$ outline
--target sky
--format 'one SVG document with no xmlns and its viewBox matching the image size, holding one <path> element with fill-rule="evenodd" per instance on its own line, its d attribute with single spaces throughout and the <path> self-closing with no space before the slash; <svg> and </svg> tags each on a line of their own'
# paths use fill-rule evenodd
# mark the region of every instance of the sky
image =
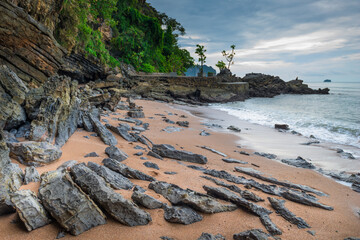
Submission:
<svg viewBox="0 0 360 240">
<path fill-rule="evenodd" d="M 181 47 L 189 50 L 194 59 L 199 59 L 195 53 L 196 44 L 204 45 L 206 50 L 206 64 L 216 68 L 215 64 L 220 60 L 226 61 L 221 53 L 223 50 L 230 51 L 230 45 L 236 45 L 235 63 L 231 67 L 231 71 L 238 76 L 243 77 L 246 73 L 255 72 L 278 76 L 287 82 L 298 77 L 306 82 L 320 82 L 327 79 L 338 82 L 360 82 L 360 0 L 148 0 L 148 2 L 160 12 L 164 12 L 182 24 L 186 30 L 186 35 L 179 37 L 179 43 Z"/>
</svg>

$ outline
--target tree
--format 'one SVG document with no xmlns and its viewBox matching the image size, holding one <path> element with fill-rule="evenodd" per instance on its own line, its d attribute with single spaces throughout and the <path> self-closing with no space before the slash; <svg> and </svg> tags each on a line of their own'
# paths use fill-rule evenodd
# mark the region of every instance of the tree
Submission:
<svg viewBox="0 0 360 240">
<path fill-rule="evenodd" d="M 235 47 L 236 47 L 235 45 L 231 45 L 231 52 L 227 53 L 224 49 L 222 52 L 222 54 L 225 58 L 227 62 L 228 60 L 228 67 L 227 67 L 230 71 L 230 67 L 233 63 L 234 65 L 233 57 L 234 59 L 235 53 Z"/>
<path fill-rule="evenodd" d="M 218 61 L 218 64 L 217 62 L 216 67 L 218 67 L 220 72 L 222 72 L 220 71 L 226 68 L 226 64 L 222 61 Z"/>
<path fill-rule="evenodd" d="M 199 61 L 201 65 L 200 74 L 202 77 L 203 75 L 203 66 L 206 61 L 205 51 L 206 52 L 207 50 L 203 47 L 205 46 L 197 44 L 196 47 L 197 47 L 195 51 L 195 52 L 199 57 L 198 61 Z"/>
</svg>

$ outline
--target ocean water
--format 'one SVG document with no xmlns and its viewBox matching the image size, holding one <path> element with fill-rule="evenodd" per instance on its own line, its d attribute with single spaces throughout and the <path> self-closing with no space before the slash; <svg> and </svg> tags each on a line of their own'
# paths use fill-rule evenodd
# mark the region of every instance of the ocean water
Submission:
<svg viewBox="0 0 360 240">
<path fill-rule="evenodd" d="M 329 95 L 282 95 L 271 98 L 255 98 L 249 99 L 244 102 L 235 102 L 223 104 L 215 104 L 210 107 L 227 112 L 228 114 L 249 122 L 266 126 L 273 127 L 275 123 L 288 124 L 290 128 L 308 137 L 312 135 L 321 141 L 337 144 L 351 146 L 359 151 L 352 151 L 356 157 L 360 157 L 360 84 L 360 83 L 308 83 L 309 87 L 314 88 L 322 88 L 327 87 L 331 90 Z"/>
</svg>

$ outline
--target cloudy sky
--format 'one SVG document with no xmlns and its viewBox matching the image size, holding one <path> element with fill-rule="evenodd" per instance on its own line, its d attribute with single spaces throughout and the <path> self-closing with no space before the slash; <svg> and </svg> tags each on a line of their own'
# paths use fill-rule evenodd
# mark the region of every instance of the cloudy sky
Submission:
<svg viewBox="0 0 360 240">
<path fill-rule="evenodd" d="M 232 72 L 242 77 L 249 72 L 259 72 L 279 76 L 286 81 L 298 77 L 308 82 L 322 81 L 329 78 L 334 81 L 355 82 L 360 82 L 360 0 L 178 0 L 148 0 L 148 2 L 158 10 L 178 20 L 185 27 L 187 35 L 179 37 L 180 46 L 189 50 L 194 58 L 196 57 L 194 52 L 196 44 L 204 45 L 207 50 L 207 64 L 213 66 L 220 60 L 224 60 L 221 54 L 222 50 L 229 50 L 232 44 L 236 45 L 235 63 L 231 68 Z"/>
</svg>

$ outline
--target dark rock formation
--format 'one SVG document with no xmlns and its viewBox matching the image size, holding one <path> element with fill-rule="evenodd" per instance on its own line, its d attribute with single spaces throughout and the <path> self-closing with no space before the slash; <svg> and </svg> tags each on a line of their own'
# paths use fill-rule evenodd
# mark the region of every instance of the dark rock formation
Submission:
<svg viewBox="0 0 360 240">
<path fill-rule="evenodd" d="M 355 191 L 360 193 L 360 184 L 354 183 L 351 185 L 351 188 Z"/>
<path fill-rule="evenodd" d="M 230 158 L 223 158 L 222 160 L 227 163 L 231 163 L 242 164 L 248 164 L 248 162 L 245 162 L 243 161 Z"/>
<path fill-rule="evenodd" d="M 224 205 L 219 202 L 215 199 L 209 196 L 193 191 L 189 189 L 183 189 L 176 185 L 163 182 L 156 181 L 149 184 L 149 189 L 153 190 L 157 193 L 162 195 L 174 205 L 186 205 L 197 210 L 201 212 L 208 213 L 214 213 L 230 211 L 233 211 L 238 208 L 234 205 Z"/>
<path fill-rule="evenodd" d="M 227 157 L 227 155 L 221 152 L 214 149 L 210 148 L 206 146 L 201 146 L 201 148 L 208 150 L 219 155 L 223 157 Z"/>
<path fill-rule="evenodd" d="M 207 233 L 202 233 L 202 235 L 196 240 L 226 240 L 225 237 L 220 234 L 215 235 Z"/>
<path fill-rule="evenodd" d="M 143 165 L 149 168 L 154 168 L 152 169 L 160 170 L 160 169 L 157 164 L 150 162 L 147 162 L 143 163 Z"/>
<path fill-rule="evenodd" d="M 277 157 L 277 155 L 268 153 L 258 152 L 254 152 L 254 154 L 260 156 L 270 159 L 276 159 Z"/>
<path fill-rule="evenodd" d="M 199 135 L 202 136 L 207 136 L 212 135 L 204 130 L 202 130 Z"/>
<path fill-rule="evenodd" d="M 149 151 L 147 155 L 158 159 L 163 160 L 163 158 L 159 155 L 156 153 L 152 151 Z"/>
<path fill-rule="evenodd" d="M 131 197 L 133 201 L 139 205 L 143 206 L 149 209 L 153 209 L 162 208 L 164 204 L 160 201 L 142 192 L 138 191 L 134 191 Z"/>
<path fill-rule="evenodd" d="M 117 161 L 110 158 L 107 158 L 102 161 L 104 165 L 112 170 L 121 174 L 126 177 L 136 179 L 147 181 L 151 181 L 149 182 L 155 181 L 155 178 L 152 177 L 138 170 L 134 169 L 131 168 Z"/>
<path fill-rule="evenodd" d="M 90 198 L 74 183 L 69 174 L 61 170 L 48 172 L 41 177 L 41 185 L 39 189 L 39 196 L 45 208 L 60 225 L 67 231 L 74 235 L 78 235 L 92 228 L 106 223 L 106 217 L 102 212 Z"/>
<path fill-rule="evenodd" d="M 111 132 L 99 121 L 96 117 L 91 114 L 89 114 L 89 118 L 92 124 L 95 131 L 100 137 L 105 144 L 112 146 L 117 144 L 117 140 Z"/>
<path fill-rule="evenodd" d="M 282 233 L 282 232 L 271 220 L 269 215 L 263 215 L 259 217 L 262 223 L 270 234 L 273 235 L 281 235 Z"/>
<path fill-rule="evenodd" d="M 274 128 L 275 126 L 275 129 L 285 130 L 289 130 L 289 126 L 286 124 L 275 124 Z"/>
<path fill-rule="evenodd" d="M 189 127 L 189 122 L 187 121 L 177 121 L 176 124 L 182 127 Z"/>
<path fill-rule="evenodd" d="M 235 132 L 241 132 L 241 129 L 235 126 L 232 125 L 227 128 L 228 129 Z"/>
<path fill-rule="evenodd" d="M 105 149 L 105 152 L 110 158 L 118 161 L 121 162 L 127 159 L 129 156 L 125 153 L 115 146 L 110 146 Z"/>
<path fill-rule="evenodd" d="M 145 116 L 142 110 L 137 109 L 133 109 L 128 112 L 128 116 L 132 118 L 145 118 Z"/>
<path fill-rule="evenodd" d="M 299 229 L 300 228 L 310 228 L 310 227 L 302 218 L 298 217 L 290 211 L 284 206 L 285 200 L 278 199 L 270 197 L 268 197 L 269 202 L 270 202 L 272 207 L 275 209 L 276 213 L 280 214 L 282 217 L 291 223 L 297 225 Z"/>
<path fill-rule="evenodd" d="M 266 240 L 271 239 L 271 236 L 268 234 L 264 232 L 260 229 L 254 229 L 250 230 L 236 234 L 233 235 L 233 239 L 236 240 Z"/>
<path fill-rule="evenodd" d="M 23 222 L 27 230 L 31 231 L 44 226 L 50 223 L 51 221 L 48 214 L 45 209 L 40 203 L 40 202 L 36 196 L 32 191 L 28 190 L 22 190 L 11 194 L 11 202 L 13 203 L 20 218 Z"/>
<path fill-rule="evenodd" d="M 157 145 L 153 145 L 152 151 L 156 153 L 162 157 L 166 157 L 168 158 L 175 159 L 188 162 L 203 164 L 207 164 L 207 158 L 204 156 L 185 151 L 176 150 L 173 146 L 165 144 L 155 144 Z"/>
<path fill-rule="evenodd" d="M 104 178 L 106 182 L 108 182 L 112 188 L 117 189 L 124 189 L 128 190 L 132 188 L 133 188 L 133 183 L 128 179 L 119 173 L 116 172 L 106 167 L 92 162 L 88 162 L 88 167 L 95 172 L 100 176 Z"/>
<path fill-rule="evenodd" d="M 165 206 L 164 211 L 164 217 L 166 221 L 173 223 L 177 223 L 187 225 L 197 222 L 201 221 L 203 219 L 202 216 L 192 209 L 188 207 L 171 207 Z"/>
<path fill-rule="evenodd" d="M 26 185 L 31 182 L 39 182 L 40 180 L 40 176 L 38 172 L 34 166 L 30 167 L 26 167 L 25 171 L 24 180 L 24 184 Z"/>
<path fill-rule="evenodd" d="M 114 132 L 119 135 L 127 141 L 130 142 L 136 142 L 137 140 L 131 135 L 128 132 L 130 129 L 123 125 L 121 125 L 118 127 L 113 126 L 109 124 L 106 124 L 106 127 L 110 130 Z"/>
<path fill-rule="evenodd" d="M 89 153 L 84 156 L 85 158 L 94 157 L 99 157 L 99 156 L 96 152 L 93 152 Z"/>
<path fill-rule="evenodd" d="M 39 142 L 27 141 L 29 142 L 8 143 L 10 150 L 10 156 L 18 160 L 22 163 L 28 165 L 41 165 L 50 163 L 59 159 L 62 155 L 62 151 L 55 146 L 54 146 L 49 143 L 45 142 Z"/>
<path fill-rule="evenodd" d="M 88 193 L 90 197 L 104 209 L 115 219 L 123 224 L 130 226 L 147 225 L 151 220 L 150 214 L 144 211 L 139 208 L 131 201 L 127 200 L 117 193 L 107 185 L 104 179 L 99 176 L 94 172 L 83 164 L 79 164 L 71 167 L 71 173 L 75 181 L 84 191 Z"/>
<path fill-rule="evenodd" d="M 302 157 L 299 156 L 295 159 L 283 159 L 280 161 L 289 165 L 302 168 L 311 169 L 315 169 L 315 166 L 311 163 L 302 158 Z"/>
</svg>

